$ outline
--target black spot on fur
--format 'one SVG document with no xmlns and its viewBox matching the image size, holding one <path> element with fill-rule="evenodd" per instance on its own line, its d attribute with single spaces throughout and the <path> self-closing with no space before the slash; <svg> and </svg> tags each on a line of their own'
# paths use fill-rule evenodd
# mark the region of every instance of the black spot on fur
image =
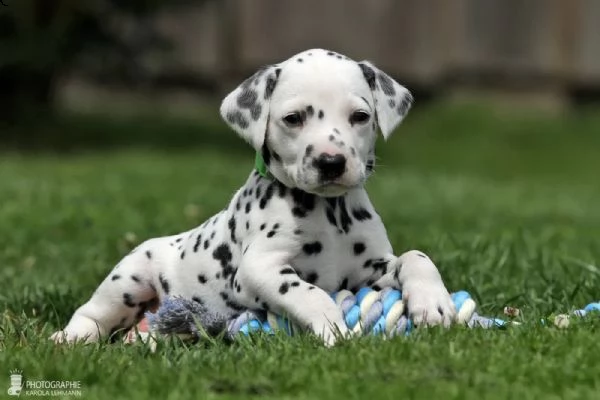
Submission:
<svg viewBox="0 0 600 400">
<path fill-rule="evenodd" d="M 321 110 L 319 110 L 318 114 L 318 118 L 321 119 L 325 118 L 324 117 L 324 112 Z"/>
<path fill-rule="evenodd" d="M 133 296 L 129 293 L 124 293 L 123 296 L 123 302 L 126 306 L 131 308 L 136 307 L 136 303 L 134 302 L 133 301 Z"/>
<path fill-rule="evenodd" d="M 359 255 L 363 253 L 365 251 L 366 247 L 364 243 L 360 242 L 356 242 L 353 246 L 353 250 L 355 255 Z"/>
<path fill-rule="evenodd" d="M 276 233 L 276 231 L 272 230 L 268 232 L 266 236 L 268 237 L 266 238 L 272 238 Z"/>
<path fill-rule="evenodd" d="M 250 228 L 249 220 L 248 222 L 247 220 L 245 226 L 246 224 L 246 230 L 249 230 Z"/>
<path fill-rule="evenodd" d="M 276 68 L 275 70 L 275 74 L 277 78 L 279 77 L 281 72 L 281 68 Z"/>
<path fill-rule="evenodd" d="M 209 245 L 210 247 L 210 243 L 208 239 L 204 241 L 204 245 L 203 246 L 205 250 L 208 249 Z"/>
<path fill-rule="evenodd" d="M 260 225 L 259 229 L 262 231 L 266 228 L 266 223 L 264 223 Z"/>
<path fill-rule="evenodd" d="M 259 203 L 259 205 L 260 209 L 264 209 L 273 196 L 274 188 L 274 184 L 270 183 L 267 187 L 264 195 L 261 199 Z"/>
<path fill-rule="evenodd" d="M 169 283 L 164 277 L 162 273 L 160 274 L 159 275 L 159 281 L 163 290 L 166 293 L 164 294 L 169 294 L 170 287 Z"/>
<path fill-rule="evenodd" d="M 327 208 L 326 212 L 326 216 L 329 223 L 333 226 L 337 226 L 337 222 L 334 209 L 330 208 Z"/>
<path fill-rule="evenodd" d="M 308 290 L 313 290 L 317 287 L 314 286 L 309 286 Z"/>
<path fill-rule="evenodd" d="M 245 212 L 246 214 L 250 213 L 251 209 L 251 202 L 248 202 L 245 207 Z"/>
<path fill-rule="evenodd" d="M 148 259 L 151 259 L 152 257 L 152 253 L 150 251 L 146 251 L 145 254 Z"/>
<path fill-rule="evenodd" d="M 244 129 L 248 128 L 249 124 L 248 120 L 247 120 L 239 110 L 235 110 L 237 111 L 232 111 L 227 113 L 226 117 L 227 121 L 231 123 L 231 124 L 235 124 L 239 126 L 243 129 Z"/>
<path fill-rule="evenodd" d="M 346 277 L 341 283 L 338 289 L 339 290 L 346 290 L 348 287 L 348 278 Z"/>
<path fill-rule="evenodd" d="M 121 276 L 117 274 L 116 274 L 112 276 L 111 279 L 113 281 L 117 280 L 121 278 Z"/>
<path fill-rule="evenodd" d="M 390 108 L 394 108 L 396 105 L 396 103 L 394 99 L 389 99 L 388 102 L 388 104 Z"/>
<path fill-rule="evenodd" d="M 262 111 L 262 105 L 260 104 L 255 104 L 255 106 L 254 104 L 250 110 L 251 114 L 251 115 L 254 121 L 256 121 L 260 118 Z"/>
<path fill-rule="evenodd" d="M 405 115 L 410 107 L 413 101 L 413 96 L 409 93 L 407 93 L 403 98 L 397 109 L 397 113 L 401 116 Z"/>
<path fill-rule="evenodd" d="M 377 272 L 379 272 L 384 273 L 386 270 L 388 262 L 387 260 L 379 259 L 375 260 L 374 260 L 372 264 L 372 268 Z"/>
<path fill-rule="evenodd" d="M 277 80 L 271 76 L 270 75 L 267 79 L 266 84 L 264 95 L 264 99 L 266 100 L 270 98 L 276 86 Z"/>
<path fill-rule="evenodd" d="M 388 96 L 394 96 L 396 93 L 395 88 L 394 90 L 393 82 L 387 75 L 382 73 L 378 73 L 377 78 L 380 84 L 380 86 L 384 94 Z"/>
<path fill-rule="evenodd" d="M 338 198 L 336 197 L 328 197 L 324 199 L 328 204 L 331 209 L 335 210 L 337 206 Z"/>
<path fill-rule="evenodd" d="M 228 226 L 230 230 L 231 241 L 235 244 L 237 244 L 237 241 L 235 233 L 236 227 L 236 221 L 235 216 L 232 216 L 228 222 Z"/>
<path fill-rule="evenodd" d="M 307 193 L 297 188 L 292 188 L 291 192 L 294 203 L 292 210 L 293 215 L 300 218 L 303 218 L 307 216 L 309 212 L 313 210 L 315 206 L 315 195 Z"/>
<path fill-rule="evenodd" d="M 231 300 L 229 300 L 225 302 L 226 306 L 236 311 L 241 311 L 245 310 L 245 307 Z"/>
<path fill-rule="evenodd" d="M 200 305 L 204 305 L 205 304 L 203 299 L 198 296 L 193 296 L 192 299 L 192 301 L 199 303 Z"/>
<path fill-rule="evenodd" d="M 224 280 L 230 277 L 233 278 L 233 274 L 237 271 L 230 263 L 232 259 L 232 254 L 229 245 L 225 243 L 221 243 L 212 253 L 214 259 L 220 262 L 222 268 L 223 276 L 222 274 Z"/>
<path fill-rule="evenodd" d="M 180 238 L 177 238 L 175 242 L 178 243 L 180 243 L 182 240 L 181 236 Z"/>
<path fill-rule="evenodd" d="M 306 113 L 308 117 L 312 117 L 314 114 L 314 109 L 310 104 L 306 109 Z"/>
<path fill-rule="evenodd" d="M 418 256 L 422 258 L 428 258 L 425 254 L 418 252 L 417 255 Z"/>
<path fill-rule="evenodd" d="M 264 162 L 266 166 L 270 165 L 271 159 L 271 153 L 266 143 L 266 139 L 265 142 L 262 147 L 261 151 L 262 153 L 262 157 Z"/>
<path fill-rule="evenodd" d="M 291 287 L 297 287 L 301 284 L 300 283 L 299 281 L 295 281 L 291 283 Z"/>
<path fill-rule="evenodd" d="M 329 56 L 333 56 L 336 54 L 334 52 L 328 51 L 327 54 Z"/>
<path fill-rule="evenodd" d="M 288 267 L 283 269 L 280 272 L 280 274 L 284 275 L 289 274 L 295 274 L 296 272 L 295 273 L 294 269 Z"/>
<path fill-rule="evenodd" d="M 183 251 L 180 256 L 181 259 L 184 259 L 185 257 L 185 251 Z"/>
<path fill-rule="evenodd" d="M 335 139 L 334 135 L 329 135 L 329 141 L 334 141 Z"/>
<path fill-rule="evenodd" d="M 340 213 L 340 219 L 341 229 L 347 234 L 350 230 L 350 226 L 352 223 L 352 221 L 346 207 L 346 205 L 344 197 L 340 197 L 339 199 Z"/>
<path fill-rule="evenodd" d="M 360 208 L 356 208 L 352 210 L 352 214 L 356 220 L 361 221 L 373 218 L 369 211 L 361 207 Z"/>
<path fill-rule="evenodd" d="M 286 282 L 285 282 L 281 284 L 279 288 L 279 293 L 282 294 L 282 295 L 287 293 L 289 289 L 289 284 Z"/>
<path fill-rule="evenodd" d="M 302 63 L 303 61 L 303 59 L 302 58 L 298 58 L 297 61 L 297 62 Z"/>
<path fill-rule="evenodd" d="M 311 284 L 312 284 L 316 283 L 319 277 L 317 273 L 315 272 L 310 272 L 306 278 L 306 281 Z"/>
<path fill-rule="evenodd" d="M 340 135 L 340 131 L 336 128 L 333 129 L 334 133 L 337 133 L 335 134 Z"/>
<path fill-rule="evenodd" d="M 205 284 L 207 281 L 207 279 L 205 275 L 201 274 L 200 273 L 197 277 L 199 282 L 202 284 Z"/>
<path fill-rule="evenodd" d="M 287 192 L 287 187 L 282 183 L 278 181 L 277 182 L 278 194 L 280 198 L 282 198 L 286 196 Z"/>
<path fill-rule="evenodd" d="M 307 255 L 311 255 L 320 253 L 322 250 L 322 244 L 318 241 L 316 241 L 311 243 L 307 243 L 303 245 L 303 250 Z"/>
<path fill-rule="evenodd" d="M 256 91 L 249 89 L 244 91 L 237 97 L 237 105 L 241 108 L 251 108 L 256 103 L 258 96 L 256 92 Z"/>
<path fill-rule="evenodd" d="M 296 235 L 300 235 L 304 233 L 303 232 L 301 229 L 295 229 L 293 233 Z"/>
<path fill-rule="evenodd" d="M 255 196 L 256 194 L 256 199 L 260 198 L 261 192 L 261 188 L 262 187 L 258 186 L 256 188 Z"/>
<path fill-rule="evenodd" d="M 367 82 L 371 90 L 375 90 L 375 83 L 376 75 L 373 69 L 367 65 L 362 63 L 358 64 L 362 71 L 363 75 Z"/>
<path fill-rule="evenodd" d="M 199 234 L 196 239 L 196 241 L 194 245 L 193 250 L 195 252 L 197 252 L 198 249 L 202 240 L 202 238 L 201 234 Z"/>
<path fill-rule="evenodd" d="M 138 276 L 134 275 L 131 275 L 131 279 L 135 282 L 139 283 L 141 280 Z"/>
</svg>

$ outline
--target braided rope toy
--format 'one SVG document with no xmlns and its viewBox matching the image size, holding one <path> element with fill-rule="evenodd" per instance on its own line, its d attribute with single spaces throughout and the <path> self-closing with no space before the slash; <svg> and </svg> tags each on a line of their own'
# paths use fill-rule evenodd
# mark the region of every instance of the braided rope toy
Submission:
<svg viewBox="0 0 600 400">
<path fill-rule="evenodd" d="M 211 334 L 224 333 L 226 338 L 233 340 L 238 335 L 248 336 L 256 332 L 272 334 L 279 330 L 291 335 L 301 331 L 289 319 L 271 312 L 257 311 L 246 311 L 234 318 L 228 320 L 210 313 L 205 306 L 191 300 L 180 297 L 167 297 L 155 312 L 148 312 L 138 326 L 127 333 L 124 339 L 126 343 L 134 342 L 138 339 L 149 343 L 154 350 L 157 346 L 152 334 L 174 334 L 184 338 L 197 338 L 203 335 L 201 331 Z M 332 293 L 331 297 L 342 311 L 348 328 L 355 335 L 371 334 L 389 338 L 400 335 L 409 335 L 413 328 L 413 322 L 407 318 L 401 292 L 395 289 L 388 288 L 378 291 L 368 288 L 362 288 L 355 294 L 347 290 Z M 508 325 L 519 325 L 519 322 L 481 316 L 475 310 L 476 304 L 467 291 L 460 291 L 450 294 L 456 309 L 458 322 L 470 328 L 479 327 L 485 329 L 506 327 Z M 559 328 L 568 327 L 570 315 L 582 317 L 592 312 L 600 312 L 600 302 L 589 303 L 585 308 L 574 311 L 570 314 L 559 314 L 551 321 Z"/>
</svg>

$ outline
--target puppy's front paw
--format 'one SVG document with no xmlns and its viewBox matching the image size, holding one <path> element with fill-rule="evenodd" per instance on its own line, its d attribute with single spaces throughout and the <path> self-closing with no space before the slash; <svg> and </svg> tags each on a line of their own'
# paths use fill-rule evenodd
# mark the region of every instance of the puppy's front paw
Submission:
<svg viewBox="0 0 600 400">
<path fill-rule="evenodd" d="M 447 327 L 456 320 L 456 312 L 455 307 L 450 295 L 441 280 L 439 282 L 421 281 L 417 281 L 408 283 L 403 286 L 403 296 L 408 312 L 409 317 L 417 326 L 422 325 L 426 326 L 441 325 Z"/>
<path fill-rule="evenodd" d="M 331 347 L 335 345 L 338 339 L 348 337 L 349 333 L 348 329 L 343 320 L 335 324 L 329 323 L 329 322 L 313 325 L 312 329 L 315 334 L 322 339 L 325 346 L 327 347 Z"/>
<path fill-rule="evenodd" d="M 86 317 L 78 316 L 73 318 L 64 330 L 58 331 L 51 335 L 49 339 L 53 341 L 57 344 L 64 343 L 70 343 L 79 342 L 92 343 L 98 341 L 101 333 L 98 324 L 93 320 Z"/>
</svg>

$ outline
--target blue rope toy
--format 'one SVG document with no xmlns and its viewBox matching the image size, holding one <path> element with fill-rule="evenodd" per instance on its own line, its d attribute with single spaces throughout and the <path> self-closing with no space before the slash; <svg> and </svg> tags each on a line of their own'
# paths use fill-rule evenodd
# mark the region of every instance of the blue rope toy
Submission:
<svg viewBox="0 0 600 400">
<path fill-rule="evenodd" d="M 239 336 L 248 336 L 258 332 L 273 334 L 278 330 L 290 335 L 300 331 L 290 320 L 270 312 L 248 310 L 234 318 L 228 319 L 210 312 L 206 307 L 195 301 L 179 297 L 167 297 L 155 312 L 147 312 L 143 321 L 125 335 L 124 342 L 131 343 L 140 340 L 149 344 L 152 350 L 156 349 L 155 334 L 176 335 L 182 338 L 198 339 L 205 335 L 215 335 L 224 334 L 225 338 L 232 340 Z M 389 288 L 378 291 L 369 288 L 362 288 L 355 294 L 347 290 L 332 293 L 331 297 L 342 311 L 348 328 L 355 335 L 371 334 L 386 338 L 409 335 L 413 328 L 412 321 L 406 317 L 401 291 Z M 457 322 L 471 328 L 504 328 L 510 325 L 519 325 L 520 323 L 511 319 L 507 320 L 482 316 L 475 312 L 476 304 L 467 291 L 459 291 L 451 294 L 457 313 Z M 542 325 L 550 322 L 560 328 L 567 328 L 571 316 L 583 317 L 591 313 L 600 313 L 600 302 L 592 302 L 582 309 L 574 311 L 570 314 L 558 314 L 551 321 L 541 320 Z M 519 312 L 514 309 L 505 309 L 505 314 L 513 317 Z"/>
<path fill-rule="evenodd" d="M 210 334 L 224 333 L 228 339 L 234 339 L 238 334 L 247 335 L 257 332 L 272 333 L 279 331 L 292 335 L 300 330 L 288 319 L 270 312 L 258 311 L 247 311 L 232 319 L 227 320 L 216 315 L 211 315 L 205 307 L 194 301 L 179 297 L 168 297 L 162 304 L 156 313 L 146 313 L 151 332 L 163 334 L 177 334 L 186 337 L 200 337 L 202 330 Z M 369 334 L 390 337 L 409 334 L 413 328 L 412 322 L 406 317 L 401 291 L 389 288 L 378 291 L 368 288 L 362 288 L 355 294 L 346 290 L 333 293 L 331 297 L 342 311 L 348 328 L 355 334 Z M 478 327 L 486 329 L 505 326 L 515 322 L 482 316 L 475 312 L 476 304 L 467 291 L 461 291 L 451 294 L 457 313 L 457 321 L 471 328 Z M 600 311 L 600 303 L 591 303 L 583 309 L 575 311 L 574 315 L 583 316 L 592 311 Z"/>
<path fill-rule="evenodd" d="M 147 312 L 145 316 L 146 324 L 141 324 L 135 329 L 128 332 L 124 339 L 127 344 L 140 340 L 150 345 L 152 352 L 156 350 L 155 334 L 176 335 L 184 339 L 188 338 L 197 339 L 206 334 L 211 335 L 224 334 L 225 338 L 232 340 L 239 336 L 248 336 L 258 332 L 274 334 L 277 330 L 292 335 L 301 330 L 287 319 L 271 312 L 257 311 L 245 311 L 237 317 L 229 319 L 213 314 L 204 306 L 197 302 L 180 297 L 167 297 L 155 313 Z M 394 289 L 388 288 L 378 291 L 364 287 L 355 294 L 346 290 L 333 293 L 331 297 L 342 311 L 347 325 L 351 332 L 358 335 L 369 334 L 386 338 L 409 335 L 413 328 L 412 322 L 407 318 L 401 292 Z M 504 328 L 510 325 L 520 325 L 516 321 L 482 316 L 475 312 L 476 304 L 467 291 L 460 291 L 451 294 L 457 313 L 457 322 L 471 328 Z M 593 312 L 600 313 L 600 302 L 594 302 L 579 310 L 574 311 L 570 314 L 559 314 L 550 321 L 560 328 L 568 327 L 570 315 L 583 317 Z M 505 310 L 505 314 L 514 315 L 515 309 Z"/>
</svg>

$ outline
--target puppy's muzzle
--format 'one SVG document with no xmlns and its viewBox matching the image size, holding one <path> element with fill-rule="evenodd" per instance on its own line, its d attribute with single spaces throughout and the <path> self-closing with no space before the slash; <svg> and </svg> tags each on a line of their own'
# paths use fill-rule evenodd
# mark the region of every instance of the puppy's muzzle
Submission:
<svg viewBox="0 0 600 400">
<path fill-rule="evenodd" d="M 318 170 L 319 176 L 320 181 L 331 181 L 336 179 L 343 175 L 346 169 L 346 157 L 341 154 L 335 154 L 321 153 L 313 162 L 313 166 Z"/>
</svg>

